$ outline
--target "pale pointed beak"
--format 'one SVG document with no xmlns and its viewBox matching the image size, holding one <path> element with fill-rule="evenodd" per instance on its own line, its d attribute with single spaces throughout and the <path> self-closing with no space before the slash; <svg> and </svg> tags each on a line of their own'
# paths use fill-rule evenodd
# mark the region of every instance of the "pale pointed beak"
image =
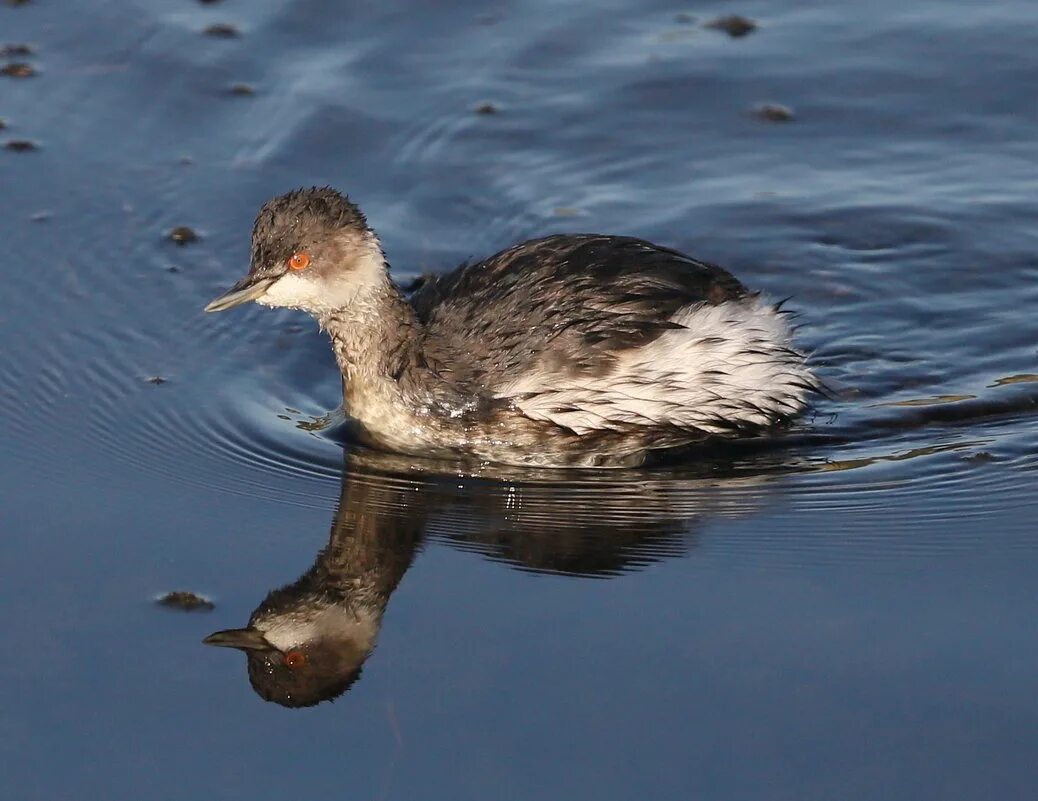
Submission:
<svg viewBox="0 0 1038 801">
<path fill-rule="evenodd" d="M 245 651 L 273 650 L 274 646 L 268 641 L 260 631 L 250 628 L 243 629 L 230 629 L 215 632 L 204 639 L 203 643 L 209 645 L 234 648 Z"/>
<path fill-rule="evenodd" d="M 256 277 L 250 275 L 241 280 L 229 290 L 212 301 L 205 308 L 205 312 L 215 312 L 224 310 L 261 297 L 276 279 L 276 277 Z"/>
</svg>

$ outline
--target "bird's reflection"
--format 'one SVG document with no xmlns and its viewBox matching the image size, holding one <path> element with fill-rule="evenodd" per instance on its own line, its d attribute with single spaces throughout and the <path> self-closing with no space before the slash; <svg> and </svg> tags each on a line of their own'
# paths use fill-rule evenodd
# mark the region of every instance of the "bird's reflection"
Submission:
<svg viewBox="0 0 1038 801">
<path fill-rule="evenodd" d="M 706 475 L 622 477 L 602 472 L 559 484 L 557 471 L 540 474 L 526 471 L 518 482 L 514 468 L 502 476 L 485 467 L 476 477 L 444 476 L 408 457 L 368 452 L 351 453 L 343 473 L 340 500 L 328 543 L 305 574 L 292 584 L 273 590 L 253 612 L 246 628 L 218 631 L 205 639 L 206 644 L 236 648 L 246 653 L 250 683 L 260 697 L 290 707 L 310 706 L 343 694 L 356 680 L 375 643 L 387 603 L 426 537 L 441 540 L 529 570 L 584 576 L 607 577 L 685 552 L 705 518 L 719 514 L 744 514 L 759 505 L 770 482 L 759 477 L 716 476 L 716 466 Z"/>
</svg>

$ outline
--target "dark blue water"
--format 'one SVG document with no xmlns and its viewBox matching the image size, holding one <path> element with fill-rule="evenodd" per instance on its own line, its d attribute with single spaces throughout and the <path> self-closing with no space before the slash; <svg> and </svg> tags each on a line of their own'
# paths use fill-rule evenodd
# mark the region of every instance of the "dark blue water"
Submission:
<svg viewBox="0 0 1038 801">
<path fill-rule="evenodd" d="M 0 148 L 0 471 L 3 477 L 0 602 L 8 657 L 0 661 L 0 775 L 17 799 L 316 797 L 391 799 L 1032 799 L 1038 776 L 1038 637 L 1038 230 L 1038 5 L 1026 2 L 579 3 L 99 2 L 36 2 L 0 7 L 0 44 L 29 44 L 30 77 L 0 76 L 0 142 L 33 141 L 36 150 Z M 453 466 L 344 451 L 320 419 L 340 402 L 338 376 L 324 340 L 306 317 L 258 309 L 204 316 L 201 306 L 245 270 L 252 217 L 270 195 L 310 183 L 340 186 L 364 207 L 402 281 L 549 231 L 589 230 L 642 236 L 719 263 L 801 312 L 801 341 L 834 391 L 780 448 L 738 449 L 667 470 L 569 474 L 455 470 Z M 240 655 L 200 645 L 214 629 L 244 626 L 269 591 L 294 582 L 317 562 L 396 586 L 383 594 L 377 649 L 339 700 L 290 711 L 253 693 Z M 205 593 L 216 610 L 189 614 L 156 606 L 155 597 L 174 588 Z M 703 25 L 730 12 L 755 19 L 758 29 L 738 39 Z M 771 102 L 793 110 L 789 122 L 761 120 L 755 109 Z M 183 224 L 201 239 L 178 247 L 165 234 Z M 203 34 L 214 23 L 236 25 L 234 38 Z"/>
</svg>

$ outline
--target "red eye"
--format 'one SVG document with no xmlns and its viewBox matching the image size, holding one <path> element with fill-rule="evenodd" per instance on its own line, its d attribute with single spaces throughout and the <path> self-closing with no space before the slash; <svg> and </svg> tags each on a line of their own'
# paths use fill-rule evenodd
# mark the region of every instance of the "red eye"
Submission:
<svg viewBox="0 0 1038 801">
<path fill-rule="evenodd" d="M 309 254 L 304 251 L 300 251 L 293 254 L 288 260 L 287 264 L 290 269 L 295 270 L 302 270 L 309 266 L 311 260 Z"/>
<path fill-rule="evenodd" d="M 301 651 L 289 651 L 284 656 L 284 662 L 286 666 L 293 670 L 301 668 L 306 663 L 306 657 Z"/>
</svg>

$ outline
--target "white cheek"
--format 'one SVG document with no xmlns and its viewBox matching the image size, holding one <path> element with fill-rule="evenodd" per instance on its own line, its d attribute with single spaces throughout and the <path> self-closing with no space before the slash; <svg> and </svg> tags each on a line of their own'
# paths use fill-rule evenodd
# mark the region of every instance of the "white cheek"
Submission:
<svg viewBox="0 0 1038 801">
<path fill-rule="evenodd" d="M 305 273 L 286 273 L 266 290 L 257 302 L 268 307 L 282 307 L 302 310 L 318 316 L 350 305 L 365 287 L 361 285 L 351 276 L 320 280 Z"/>
<path fill-rule="evenodd" d="M 352 252 L 346 262 L 340 265 L 326 264 L 323 272 L 316 272 L 313 266 L 297 272 L 289 271 L 272 284 L 256 302 L 266 306 L 291 308 L 306 311 L 318 317 L 349 306 L 373 288 L 381 285 L 384 281 L 386 266 L 378 241 L 369 233 L 359 247 Z"/>
<path fill-rule="evenodd" d="M 354 643 L 361 650 L 367 652 L 373 650 L 381 622 L 379 614 L 367 609 L 347 610 L 342 607 L 331 606 L 305 618 L 291 617 L 274 618 L 268 621 L 257 621 L 256 626 L 270 643 L 282 651 L 292 649 L 312 640 L 323 639 Z"/>
<path fill-rule="evenodd" d="M 315 283 L 301 274 L 293 273 L 287 273 L 271 285 L 263 295 L 256 301 L 261 304 L 272 307 L 282 307 L 308 309 L 317 301 L 317 292 Z"/>
</svg>

